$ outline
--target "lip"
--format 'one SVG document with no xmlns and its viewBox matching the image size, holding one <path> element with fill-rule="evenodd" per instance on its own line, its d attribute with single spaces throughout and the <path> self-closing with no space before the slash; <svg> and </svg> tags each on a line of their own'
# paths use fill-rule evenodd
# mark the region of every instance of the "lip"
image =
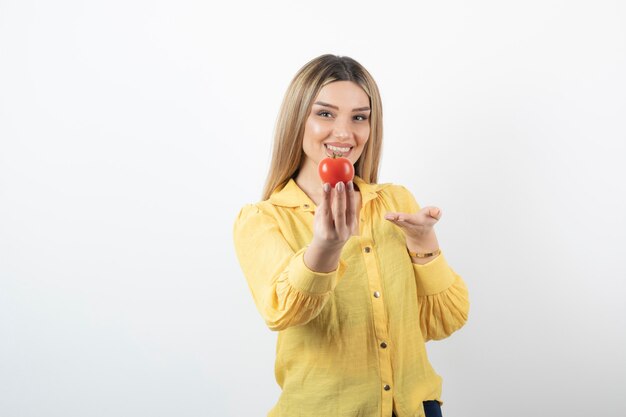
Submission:
<svg viewBox="0 0 626 417">
<path fill-rule="evenodd" d="M 350 147 L 349 151 L 342 154 L 338 154 L 339 157 L 342 157 L 347 158 L 351 153 L 354 147 L 355 146 L 345 144 L 337 143 L 324 143 L 325 150 L 328 157 L 333 157 L 333 151 L 329 150 L 327 146 L 328 145 L 345 148 L 346 147 Z"/>
</svg>

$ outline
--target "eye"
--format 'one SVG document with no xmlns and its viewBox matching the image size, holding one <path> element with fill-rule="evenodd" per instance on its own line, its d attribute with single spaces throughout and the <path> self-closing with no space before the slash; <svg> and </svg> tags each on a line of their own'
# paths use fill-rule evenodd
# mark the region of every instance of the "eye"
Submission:
<svg viewBox="0 0 626 417">
<path fill-rule="evenodd" d="M 363 115 L 358 115 L 354 116 L 355 120 L 360 121 L 362 121 L 367 120 L 367 116 Z"/>
<path fill-rule="evenodd" d="M 323 117 L 325 118 L 332 117 L 332 114 L 330 112 L 326 111 L 321 111 L 317 113 L 318 115 Z"/>
</svg>

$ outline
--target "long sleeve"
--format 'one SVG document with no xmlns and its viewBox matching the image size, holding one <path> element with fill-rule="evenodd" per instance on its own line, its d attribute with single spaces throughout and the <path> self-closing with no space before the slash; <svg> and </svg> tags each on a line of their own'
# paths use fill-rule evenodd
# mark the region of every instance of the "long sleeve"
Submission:
<svg viewBox="0 0 626 417">
<path fill-rule="evenodd" d="M 469 296 L 465 281 L 448 265 L 443 252 L 425 265 L 413 264 L 415 275 L 420 316 L 420 325 L 425 341 L 432 340 L 439 340 L 447 337 L 464 325 L 468 319 L 469 309 Z M 411 193 L 407 188 L 401 187 L 404 192 L 400 202 L 402 206 L 411 213 L 417 213 L 421 208 Z"/>
<path fill-rule="evenodd" d="M 320 273 L 310 270 L 304 263 L 303 257 L 306 246 L 295 251 L 288 244 L 274 219 L 260 210 L 256 205 L 248 204 L 241 209 L 234 225 L 234 239 L 236 254 L 258 310 L 271 330 L 282 330 L 289 327 L 304 324 L 315 318 L 320 312 L 329 298 L 337 283 L 345 271 L 346 266 L 341 260 L 337 270 L 326 273 Z"/>
<path fill-rule="evenodd" d="M 282 394 L 268 416 L 335 417 L 350 415 L 365 417 L 391 416 L 395 410 L 401 416 L 422 416 L 424 411 L 423 401 L 436 400 L 442 403 L 442 379 L 429 361 L 425 341 L 447 337 L 466 322 L 469 305 L 465 283 L 448 265 L 442 254 L 423 265 L 412 264 L 401 230 L 384 218 L 384 212 L 408 212 L 417 207 L 409 191 L 397 185 L 368 183 L 355 175 L 362 202 L 359 233 L 343 246 L 337 271 L 316 274 L 304 265 L 303 255 L 311 239 L 315 208 L 310 199 L 292 178 L 267 199 L 242 208 L 234 224 L 234 236 L 236 253 L 257 307 L 270 329 L 281 331 L 276 343 L 275 377 Z"/>
<path fill-rule="evenodd" d="M 412 264 L 415 271 L 420 318 L 420 327 L 425 340 L 439 340 L 447 337 L 460 328 L 467 322 L 469 311 L 469 300 L 468 291 L 464 281 L 447 263 L 442 252 L 436 258 L 424 265 Z"/>
</svg>

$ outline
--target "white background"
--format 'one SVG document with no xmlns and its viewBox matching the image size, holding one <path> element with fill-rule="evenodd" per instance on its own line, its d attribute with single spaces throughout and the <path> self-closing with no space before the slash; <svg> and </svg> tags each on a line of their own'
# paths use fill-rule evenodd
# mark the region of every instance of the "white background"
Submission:
<svg viewBox="0 0 626 417">
<path fill-rule="evenodd" d="M 264 416 L 280 395 L 273 374 L 275 337 L 261 320 L 234 255 L 231 226 L 242 204 L 259 200 L 269 161 L 273 127 L 284 92 L 294 73 L 307 61 L 325 52 L 351 56 L 368 68 L 381 88 L 385 114 L 385 140 L 380 181 L 407 185 L 421 205 L 438 205 L 443 211 L 437 234 L 453 268 L 463 276 L 470 290 L 471 308 L 468 325 L 446 340 L 426 344 L 432 363 L 444 380 L 444 416 L 626 416 L 626 308 L 625 225 L 626 85 L 626 7 L 621 0 L 565 1 L 554 0 L 390 3 L 360 1 L 330 2 L 277 1 L 218 3 L 203 1 L 0 1 L 0 414 L 4 417 L 133 416 Z"/>
</svg>

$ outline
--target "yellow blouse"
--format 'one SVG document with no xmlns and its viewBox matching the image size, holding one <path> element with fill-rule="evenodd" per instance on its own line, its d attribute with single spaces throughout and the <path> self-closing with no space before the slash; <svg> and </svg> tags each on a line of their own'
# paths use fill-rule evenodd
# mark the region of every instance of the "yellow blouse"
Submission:
<svg viewBox="0 0 626 417">
<path fill-rule="evenodd" d="M 246 205 L 241 209 L 234 226 L 234 239 L 237 256 L 258 310 L 271 330 L 279 331 L 276 350 L 275 377 L 283 391 L 277 403 L 269 413 L 269 417 L 390 417 L 393 409 L 399 417 L 424 416 L 422 401 L 436 399 L 441 403 L 442 380 L 428 362 L 425 341 L 443 339 L 464 325 L 469 313 L 468 291 L 462 278 L 449 267 L 442 253 L 424 265 L 413 264 L 407 252 L 403 230 L 383 218 L 387 211 L 417 212 L 420 208 L 410 192 L 404 187 L 392 184 L 368 184 L 357 176 L 354 180 L 362 195 L 359 235 L 351 237 L 343 248 L 338 268 L 333 272 L 319 273 L 311 270 L 303 263 L 303 253 L 312 239 L 315 205 L 292 179 L 281 189 L 274 192 L 268 200 Z"/>
</svg>

